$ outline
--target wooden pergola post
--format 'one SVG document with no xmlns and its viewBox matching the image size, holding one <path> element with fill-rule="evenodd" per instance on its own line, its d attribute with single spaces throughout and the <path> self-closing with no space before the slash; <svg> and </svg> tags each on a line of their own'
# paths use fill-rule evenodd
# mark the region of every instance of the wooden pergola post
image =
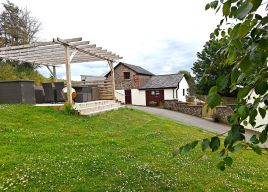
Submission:
<svg viewBox="0 0 268 192">
<path fill-rule="evenodd" d="M 108 65 L 109 65 L 111 71 L 112 85 L 113 89 L 112 87 L 113 91 L 113 99 L 116 100 L 115 93 L 115 78 L 114 71 L 113 62 L 112 61 L 108 61 Z"/>
<path fill-rule="evenodd" d="M 66 45 L 64 45 L 65 54 L 66 68 L 66 76 L 67 92 L 67 100 L 70 105 L 72 105 L 73 104 L 72 99 L 72 92 L 71 77 L 70 60 L 69 47 Z"/>
</svg>

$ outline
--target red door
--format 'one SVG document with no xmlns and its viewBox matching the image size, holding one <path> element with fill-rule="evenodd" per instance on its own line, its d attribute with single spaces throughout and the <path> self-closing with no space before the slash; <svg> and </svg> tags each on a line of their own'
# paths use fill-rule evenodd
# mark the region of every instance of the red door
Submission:
<svg viewBox="0 0 268 192">
<path fill-rule="evenodd" d="M 125 90 L 125 104 L 132 104 L 131 90 Z"/>
<path fill-rule="evenodd" d="M 156 106 L 163 105 L 164 101 L 164 90 L 146 90 L 146 105 L 149 106 Z"/>
</svg>

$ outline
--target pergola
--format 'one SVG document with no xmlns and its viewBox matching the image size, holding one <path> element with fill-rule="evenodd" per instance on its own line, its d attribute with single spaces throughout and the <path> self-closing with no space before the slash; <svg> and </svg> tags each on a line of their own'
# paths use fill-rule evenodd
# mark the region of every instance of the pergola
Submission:
<svg viewBox="0 0 268 192">
<path fill-rule="evenodd" d="M 70 64 L 77 63 L 89 62 L 98 61 L 107 61 L 111 71 L 113 90 L 113 95 L 115 92 L 115 87 L 114 72 L 113 63 L 123 58 L 118 55 L 96 46 L 95 44 L 92 44 L 88 41 L 82 41 L 81 37 L 77 38 L 65 39 L 56 38 L 49 42 L 37 42 L 25 45 L 13 46 L 0 48 L 0 58 L 22 62 L 26 62 L 38 65 L 43 65 L 47 67 L 50 71 L 56 80 L 56 66 L 59 65 L 65 64 L 66 68 L 66 75 L 67 93 L 68 103 L 72 104 L 71 79 L 71 73 Z"/>
</svg>

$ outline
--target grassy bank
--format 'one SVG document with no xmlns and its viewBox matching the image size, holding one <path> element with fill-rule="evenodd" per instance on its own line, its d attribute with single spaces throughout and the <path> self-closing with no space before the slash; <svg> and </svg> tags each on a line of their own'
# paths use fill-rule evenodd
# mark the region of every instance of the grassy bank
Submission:
<svg viewBox="0 0 268 192">
<path fill-rule="evenodd" d="M 268 170 L 267 157 L 257 155 L 249 151 L 232 155 L 235 161 L 232 167 L 223 172 L 219 171 L 215 166 L 218 161 L 217 154 L 209 153 L 199 160 L 195 159 L 202 154 L 199 150 L 195 150 L 188 156 L 172 157 L 172 150 L 176 147 L 195 139 L 206 137 L 210 134 L 199 129 L 142 112 L 128 109 L 122 109 L 91 117 L 68 116 L 59 111 L 50 109 L 24 105 L 0 105 L 0 190 L 25 191 L 268 191 Z"/>
</svg>

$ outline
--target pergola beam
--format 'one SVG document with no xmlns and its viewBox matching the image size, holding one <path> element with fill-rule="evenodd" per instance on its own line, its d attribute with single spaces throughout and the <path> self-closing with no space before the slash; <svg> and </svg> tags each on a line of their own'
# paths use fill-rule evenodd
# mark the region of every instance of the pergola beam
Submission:
<svg viewBox="0 0 268 192">
<path fill-rule="evenodd" d="M 77 38 L 63 39 L 60 40 L 68 44 L 69 43 L 73 42 L 82 41 L 82 37 L 79 37 Z M 53 38 L 53 42 L 55 42 L 59 39 L 61 38 Z"/>
<path fill-rule="evenodd" d="M 26 60 L 34 62 L 43 61 L 63 61 L 65 60 L 62 54 L 49 54 L 51 55 L 34 56 L 14 57 L 9 57 L 9 59 L 16 60 L 20 59 L 24 61 Z M 101 60 L 99 58 L 91 56 L 77 52 L 74 58 L 77 59 L 95 59 Z M 120 59 L 120 57 L 116 55 L 107 54 L 103 53 L 104 54 L 100 54 L 101 56 L 108 57 L 111 59 Z M 70 53 L 73 54 L 74 52 Z"/>
<path fill-rule="evenodd" d="M 41 55 L 44 57 L 49 58 L 47 57 L 52 57 L 54 58 L 56 56 L 63 56 L 64 52 L 64 50 L 54 50 L 56 51 L 51 50 L 47 50 L 45 51 L 32 53 L 22 54 L 1 54 L 0 52 L 0 57 L 4 57 L 2 58 L 9 57 L 14 59 L 17 58 L 26 59 L 34 57 L 37 58 Z M 117 55 L 110 53 L 112 52 L 108 52 L 105 50 L 90 51 L 90 50 L 94 50 L 94 48 L 90 46 L 84 45 L 83 46 L 79 46 L 79 48 L 86 48 L 86 50 L 88 50 L 92 53 L 96 54 L 97 55 L 110 55 L 114 57 Z M 71 50 L 70 52 L 72 53 L 78 50 Z M 85 55 L 87 54 L 82 53 Z M 82 54 L 81 52 L 80 54 Z"/>
<path fill-rule="evenodd" d="M 75 46 L 73 46 L 68 43 L 66 43 L 66 41 L 62 39 L 58 38 L 56 39 L 58 40 L 53 39 L 54 42 L 56 42 L 60 43 L 64 45 L 66 45 L 73 49 L 75 49 L 83 53 L 97 57 L 103 60 L 112 61 L 114 60 L 105 57 L 96 55 L 97 54 L 92 53 L 89 51 L 81 49 Z"/>
<path fill-rule="evenodd" d="M 14 54 L 19 55 L 34 53 L 36 54 L 39 53 L 55 51 L 60 51 L 64 52 L 64 49 L 62 45 L 58 44 L 52 44 L 54 45 L 46 46 L 37 47 L 26 49 L 15 50 L 5 51 L 0 51 L 0 54 L 3 55 L 10 55 Z M 69 43 L 74 46 L 78 46 L 79 48 L 83 48 L 83 49 L 87 48 L 92 49 L 96 47 L 96 45 L 94 44 L 89 44 L 89 41 L 84 41 L 82 42 L 81 42 Z"/>
<path fill-rule="evenodd" d="M 53 41 L 51 42 L 37 42 L 25 45 L 13 46 L 8 47 L 4 47 L 0 48 L 0 51 L 7 51 L 12 50 L 23 49 L 36 47 L 41 46 L 46 46 L 55 44 Z"/>
</svg>

